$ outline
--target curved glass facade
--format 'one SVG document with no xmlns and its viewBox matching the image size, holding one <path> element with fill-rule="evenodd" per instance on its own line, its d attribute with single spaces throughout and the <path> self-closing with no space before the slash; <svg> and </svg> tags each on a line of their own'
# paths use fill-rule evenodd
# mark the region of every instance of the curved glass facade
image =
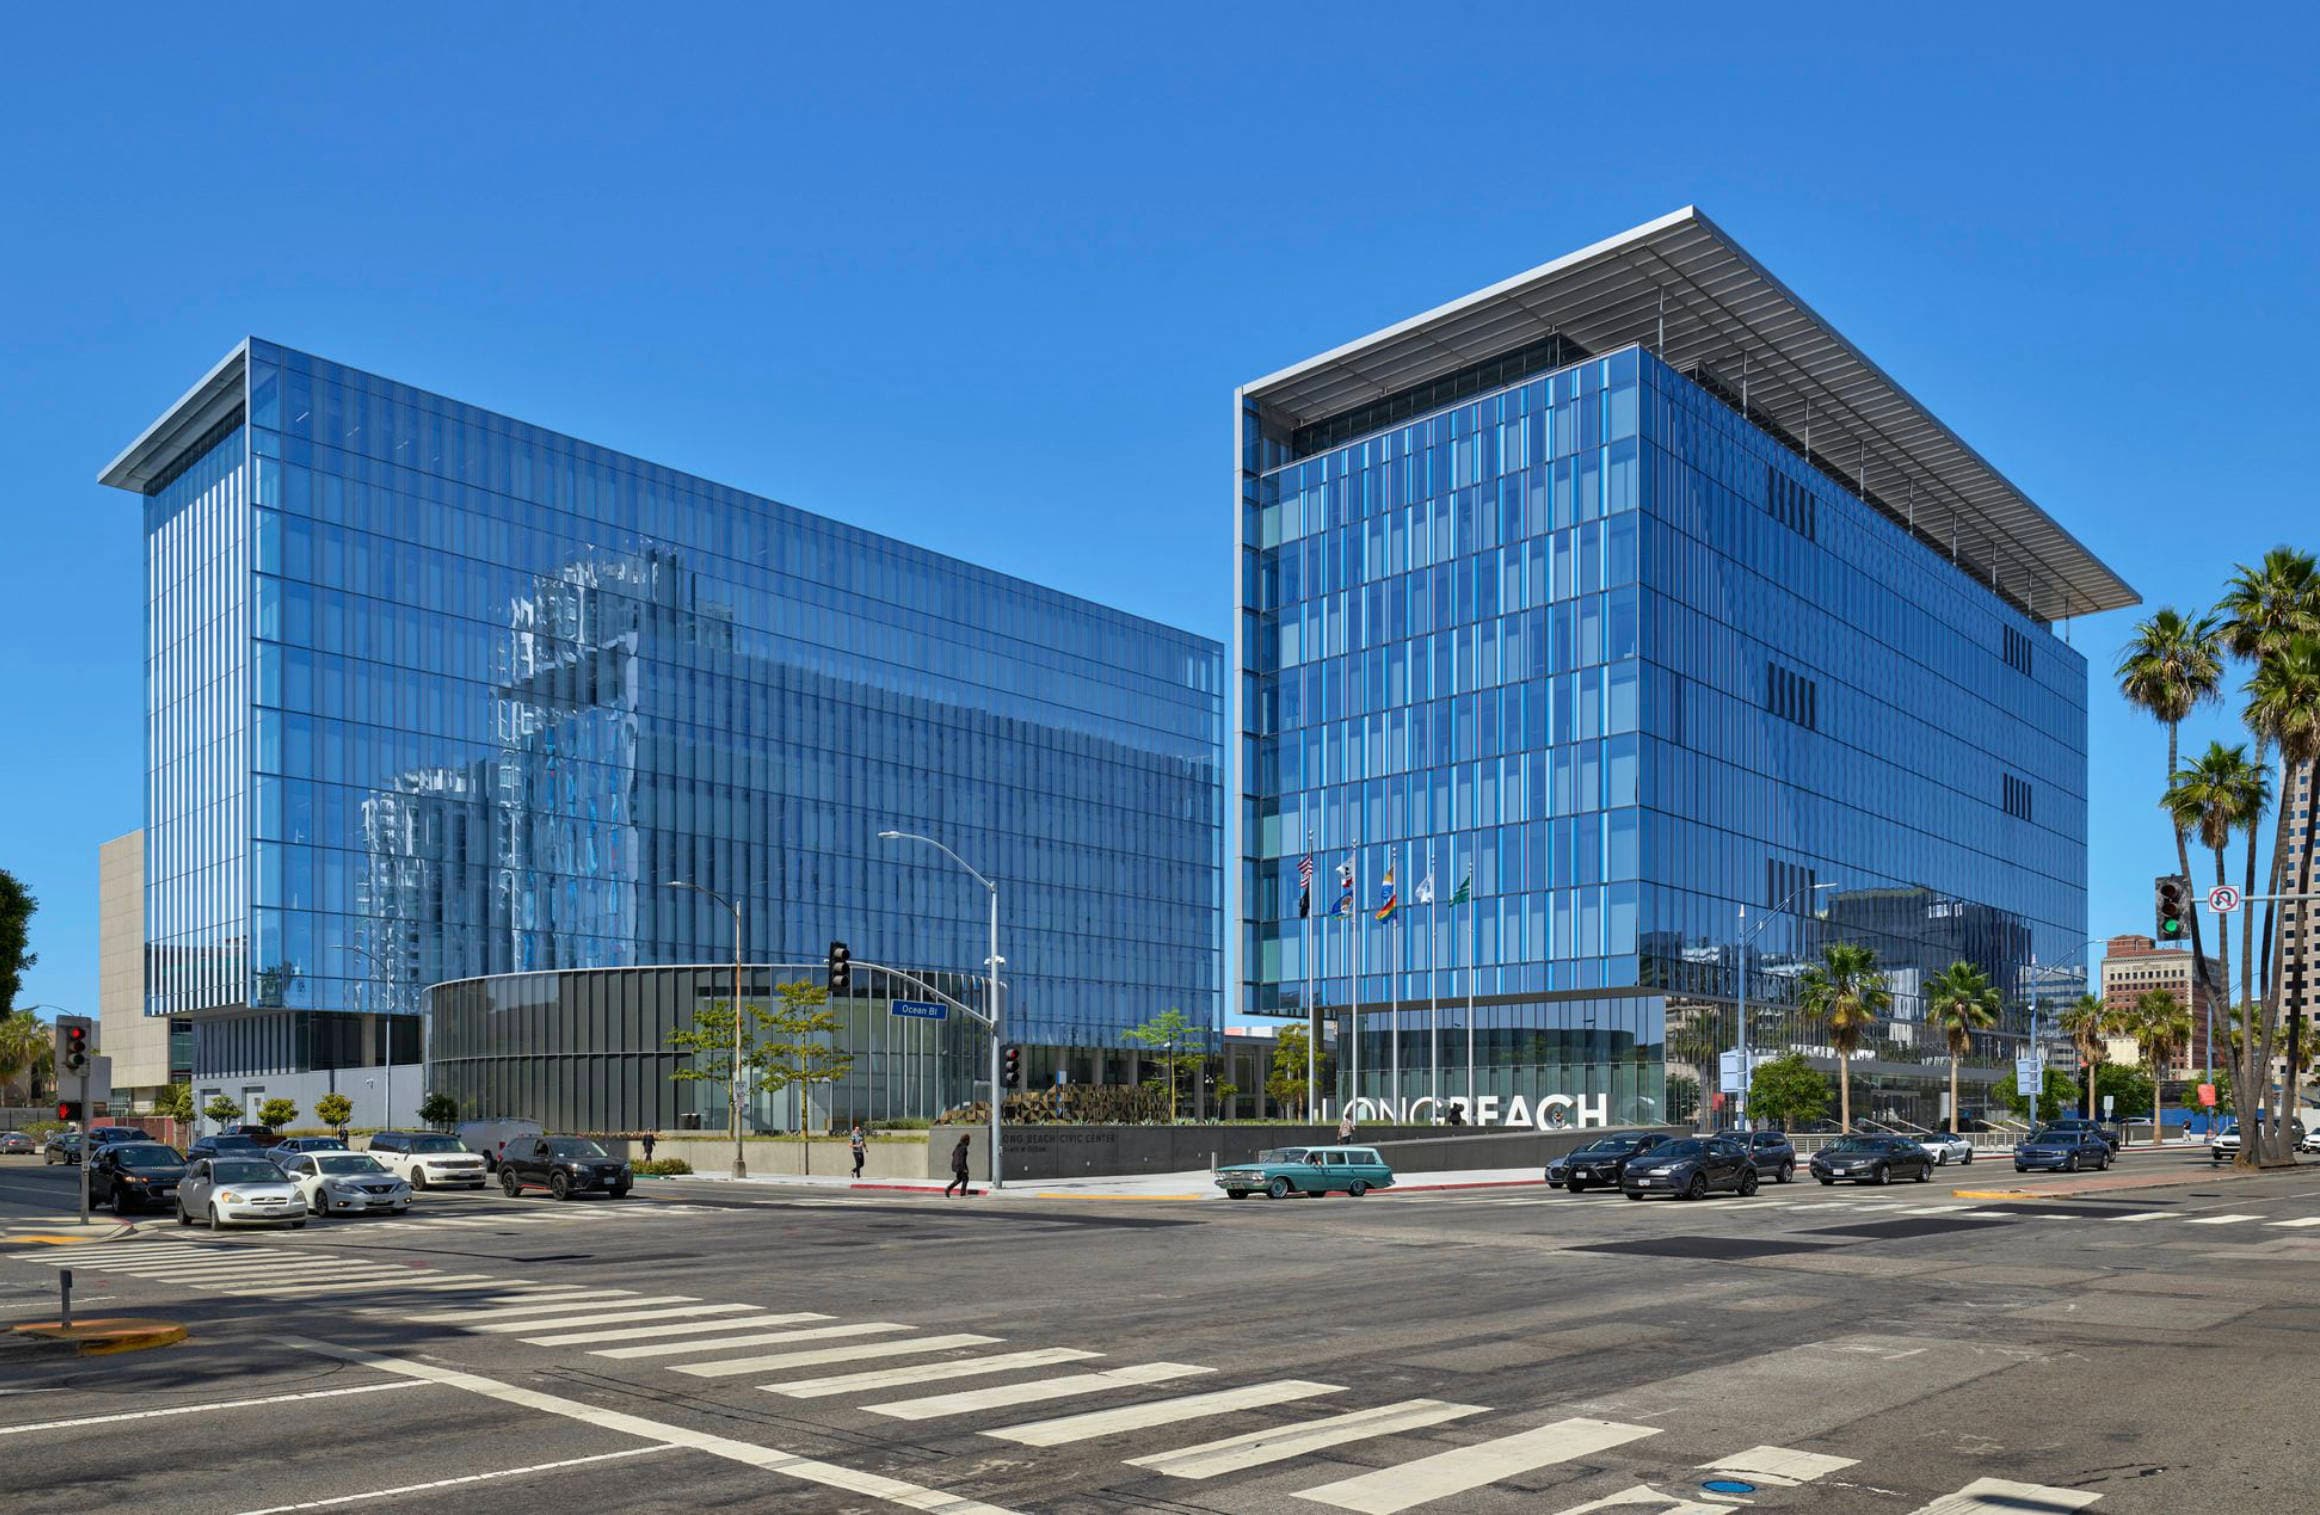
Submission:
<svg viewBox="0 0 2320 1515">
<path fill-rule="evenodd" d="M 375 1057 L 380 1020 L 411 1022 L 426 984 L 503 972 L 712 961 L 734 950 L 728 912 L 664 881 L 685 878 L 741 902 L 751 958 L 814 961 L 838 938 L 860 958 L 981 970 L 987 896 L 931 848 L 880 843 L 888 827 L 937 837 L 999 883 L 1010 1039 L 1101 1047 L 1171 1006 L 1210 1023 L 1220 1010 L 1222 649 L 1212 641 L 306 355 L 252 341 L 234 421 L 147 495 L 152 723 L 152 1012 L 198 1015 L 209 1071 L 284 1069 Z"/>
<path fill-rule="evenodd" d="M 1252 1015 L 1361 1014 L 1360 1092 L 1371 1097 L 1434 1093 L 1430 1014 L 1449 1027 L 1462 1091 L 1465 1002 L 1474 997 L 1482 1093 L 1633 1091 L 1615 1119 L 1690 1115 L 1733 1037 L 1743 963 L 1756 1043 L 1824 1051 L 1819 1033 L 1791 1010 L 1798 973 L 1831 939 L 1870 943 L 1891 976 L 1897 1003 L 1855 1070 L 1860 1109 L 1928 1123 L 1947 1050 L 1923 1024 L 1918 985 L 1959 957 L 1984 967 L 2009 996 L 2001 1027 L 1976 1041 L 1968 1083 L 1985 1086 L 2023 1039 L 2034 962 L 2070 963 L 2085 942 L 2085 661 L 2048 629 L 1701 385 L 1630 345 L 1346 441 L 1325 424 L 1291 430 L 1244 401 L 1239 718 L 1242 768 L 1238 1009 Z M 1314 858 L 1311 916 L 1300 916 L 1300 862 Z"/>
</svg>

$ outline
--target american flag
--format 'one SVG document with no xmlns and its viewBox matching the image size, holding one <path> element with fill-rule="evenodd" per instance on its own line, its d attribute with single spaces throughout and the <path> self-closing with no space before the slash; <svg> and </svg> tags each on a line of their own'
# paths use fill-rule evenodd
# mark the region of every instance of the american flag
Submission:
<svg viewBox="0 0 2320 1515">
<path fill-rule="evenodd" d="M 1308 917 L 1310 913 L 1311 896 L 1310 891 L 1314 873 L 1314 861 L 1309 852 L 1301 858 L 1298 868 L 1298 874 L 1300 882 L 1300 918 Z"/>
</svg>

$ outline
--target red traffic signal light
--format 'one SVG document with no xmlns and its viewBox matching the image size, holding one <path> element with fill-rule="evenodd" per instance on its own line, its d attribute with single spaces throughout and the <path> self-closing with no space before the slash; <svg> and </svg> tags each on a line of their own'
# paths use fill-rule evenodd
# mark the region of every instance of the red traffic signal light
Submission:
<svg viewBox="0 0 2320 1515">
<path fill-rule="evenodd" d="M 1021 1078 L 1021 1047 L 1007 1044 L 1002 1050 L 1001 1082 L 1003 1087 L 1010 1088 L 1019 1087 Z"/>
<path fill-rule="evenodd" d="M 70 1019 L 60 1018 L 59 1029 L 61 1045 L 59 1060 L 63 1071 L 76 1075 L 84 1073 L 89 1065 L 89 1025 L 85 1018 L 75 1017 Z"/>
<path fill-rule="evenodd" d="M 62 1121 L 76 1123 L 82 1119 L 84 1106 L 82 1101 L 60 1101 L 57 1107 L 57 1118 Z"/>
</svg>

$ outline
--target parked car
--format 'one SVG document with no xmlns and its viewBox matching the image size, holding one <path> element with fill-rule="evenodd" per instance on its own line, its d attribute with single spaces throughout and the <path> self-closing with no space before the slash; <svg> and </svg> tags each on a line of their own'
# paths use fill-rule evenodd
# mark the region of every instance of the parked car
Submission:
<svg viewBox="0 0 2320 1515">
<path fill-rule="evenodd" d="M 44 1142 L 41 1149 L 44 1165 L 69 1165 L 78 1162 L 84 1134 L 76 1131 L 60 1131 L 51 1133 Z"/>
<path fill-rule="evenodd" d="M 172 1203 L 187 1166 L 183 1157 L 172 1147 L 153 1141 L 107 1143 L 94 1150 L 90 1160 L 89 1183 L 91 1205 L 110 1205 L 119 1216 L 149 1207 L 159 1208 Z"/>
<path fill-rule="evenodd" d="M 1781 1183 L 1791 1182 L 1797 1162 L 1797 1154 L 1790 1136 L 1778 1131 L 1718 1133 L 1740 1144 L 1746 1149 L 1760 1176 Z"/>
<path fill-rule="evenodd" d="M 2311 1153 L 2320 1152 L 2320 1130 L 2306 1132 L 2298 1141 L 2296 1150 L 2305 1153 Z"/>
<path fill-rule="evenodd" d="M 267 1155 L 279 1165 L 292 1156 L 302 1153 L 349 1150 L 344 1142 L 333 1136 L 286 1137 L 267 1150 Z"/>
<path fill-rule="evenodd" d="M 2116 1154 L 2123 1142 L 2123 1129 L 2113 1126 L 2107 1127 L 2101 1123 L 2085 1117 L 2062 1117 L 2046 1123 L 2038 1129 L 2045 1131 L 2075 1131 L 2089 1133 L 2103 1142 L 2109 1153 Z"/>
<path fill-rule="evenodd" d="M 20 1131 L 9 1130 L 0 1132 L 0 1154 L 9 1155 L 29 1155 L 35 1152 L 36 1144 L 31 1137 Z"/>
<path fill-rule="evenodd" d="M 279 1163 L 283 1176 L 296 1186 L 310 1215 L 364 1213 L 405 1214 L 411 1205 L 412 1187 L 367 1153 L 339 1150 L 293 1153 Z"/>
<path fill-rule="evenodd" d="M 274 1165 L 258 1155 L 232 1153 L 191 1159 L 177 1190 L 176 1214 L 179 1225 L 190 1225 L 202 1218 L 214 1231 L 232 1223 L 287 1223 L 293 1230 L 306 1226 L 306 1212 L 299 1189 Z"/>
<path fill-rule="evenodd" d="M 1260 1191 L 1277 1200 L 1294 1193 L 1317 1197 L 1339 1189 L 1356 1198 L 1375 1188 L 1390 1187 L 1396 1180 L 1391 1168 L 1374 1148 L 1349 1146 L 1289 1147 L 1262 1151 L 1254 1162 L 1219 1167 L 1214 1180 L 1231 1198 L 1239 1199 Z"/>
<path fill-rule="evenodd" d="M 1933 1156 L 1937 1166 L 1954 1162 L 1968 1166 L 1974 1159 L 1974 1146 L 1963 1134 L 1936 1132 L 1918 1139 L 1918 1144 Z"/>
<path fill-rule="evenodd" d="M 270 1149 L 283 1140 L 273 1128 L 262 1124 L 242 1124 L 228 1127 L 221 1133 L 246 1137 L 261 1147 Z"/>
<path fill-rule="evenodd" d="M 233 1156 L 267 1160 L 267 1150 L 249 1138 L 230 1134 L 220 1134 L 196 1139 L 186 1148 L 188 1162 L 204 1157 Z"/>
<path fill-rule="evenodd" d="M 1717 1138 L 1684 1138 L 1666 1142 L 1625 1162 L 1620 1188 L 1630 1200 L 1641 1200 L 1656 1192 L 1688 1200 L 1702 1199 L 1713 1191 L 1728 1189 L 1746 1198 L 1757 1193 L 1760 1174 L 1747 1149 L 1734 1139 Z"/>
<path fill-rule="evenodd" d="M 2225 1121 L 2221 1130 L 2210 1144 L 2211 1160 L 2218 1163 L 2237 1156 L 2242 1144 L 2240 1122 L 2236 1117 Z M 2315 1146 L 2301 1119 L 2292 1119 L 2289 1127 L 2298 1151 L 2320 1150 L 2320 1146 Z M 2260 1126 L 2263 1117 L 2260 1111 L 2255 1118 Z"/>
<path fill-rule="evenodd" d="M 437 1132 L 379 1132 L 370 1139 L 367 1151 L 417 1191 L 433 1187 L 483 1187 L 488 1180 L 487 1160 L 463 1146 L 457 1138 Z"/>
<path fill-rule="evenodd" d="M 536 1136 L 512 1140 L 501 1154 L 498 1167 L 502 1190 L 510 1197 L 517 1197 L 527 1188 L 547 1188 L 558 1200 L 567 1200 L 580 1191 L 601 1190 L 615 1198 L 626 1197 L 633 1185 L 633 1174 L 627 1162 L 611 1157 L 598 1143 L 588 1138 L 568 1136 Z"/>
<path fill-rule="evenodd" d="M 2099 1130 L 2084 1122 L 2068 1126 L 2052 1125 L 2041 1128 L 2017 1144 L 2014 1150 L 2015 1171 L 2052 1170 L 2075 1172 L 2088 1167 L 2098 1171 L 2108 1168 L 2113 1160 L 2112 1151 Z"/>
<path fill-rule="evenodd" d="M 1898 1177 L 1909 1177 L 1920 1183 L 1929 1180 L 1935 1161 L 1923 1146 L 1898 1136 L 1846 1136 L 1823 1147 L 1813 1155 L 1808 1170 L 1824 1187 L 1841 1180 L 1886 1184 Z"/>
<path fill-rule="evenodd" d="M 496 1172 L 502 1152 L 510 1143 L 542 1136 L 545 1130 L 539 1122 L 521 1118 L 492 1118 L 461 1122 L 457 1128 L 458 1139 L 465 1148 L 482 1156 L 489 1171 Z"/>
<path fill-rule="evenodd" d="M 1794 1129 L 1799 1134 L 1843 1134 L 1844 1128 L 1838 1121 L 1823 1118 L 1799 1122 Z"/>
<path fill-rule="evenodd" d="M 114 1143 L 139 1143 L 151 1141 L 155 1139 L 140 1128 L 120 1125 L 104 1125 L 90 1128 L 86 1134 L 93 1149 Z"/>
<path fill-rule="evenodd" d="M 1549 1162 L 1545 1170 L 1545 1182 L 1577 1194 L 1592 1186 L 1618 1187 L 1626 1162 L 1671 1140 L 1666 1133 L 1623 1131 L 1608 1133 Z"/>
</svg>

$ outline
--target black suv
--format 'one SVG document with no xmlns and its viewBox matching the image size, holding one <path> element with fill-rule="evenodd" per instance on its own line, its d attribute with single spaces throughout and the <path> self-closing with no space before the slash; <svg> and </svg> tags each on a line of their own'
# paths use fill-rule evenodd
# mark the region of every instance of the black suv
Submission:
<svg viewBox="0 0 2320 1515">
<path fill-rule="evenodd" d="M 498 1170 L 504 1194 L 514 1198 L 527 1188 L 547 1188 L 558 1200 L 567 1200 L 579 1192 L 600 1190 L 615 1198 L 627 1196 L 633 1185 L 633 1175 L 628 1163 L 611 1157 L 592 1139 L 569 1136 L 537 1136 L 512 1139 L 501 1153 Z"/>
<path fill-rule="evenodd" d="M 1619 1187 L 1627 1162 L 1671 1140 L 1666 1134 L 1630 1131 L 1608 1133 L 1547 1164 L 1544 1180 L 1551 1186 L 1562 1187 L 1575 1194 L 1593 1186 Z"/>
<path fill-rule="evenodd" d="M 1774 1131 L 1743 1132 L 1739 1131 L 1724 1131 L 1717 1134 L 1741 1145 L 1748 1153 L 1759 1174 L 1780 1183 L 1792 1181 L 1797 1162 L 1797 1154 L 1792 1141 L 1785 1133 Z"/>
<path fill-rule="evenodd" d="M 187 1166 L 176 1149 L 150 1140 L 134 1142 L 112 1142 L 97 1146 L 90 1161 L 89 1182 L 91 1205 L 110 1204 L 119 1216 L 147 1207 L 168 1208 L 173 1204 L 179 1182 Z"/>
</svg>

